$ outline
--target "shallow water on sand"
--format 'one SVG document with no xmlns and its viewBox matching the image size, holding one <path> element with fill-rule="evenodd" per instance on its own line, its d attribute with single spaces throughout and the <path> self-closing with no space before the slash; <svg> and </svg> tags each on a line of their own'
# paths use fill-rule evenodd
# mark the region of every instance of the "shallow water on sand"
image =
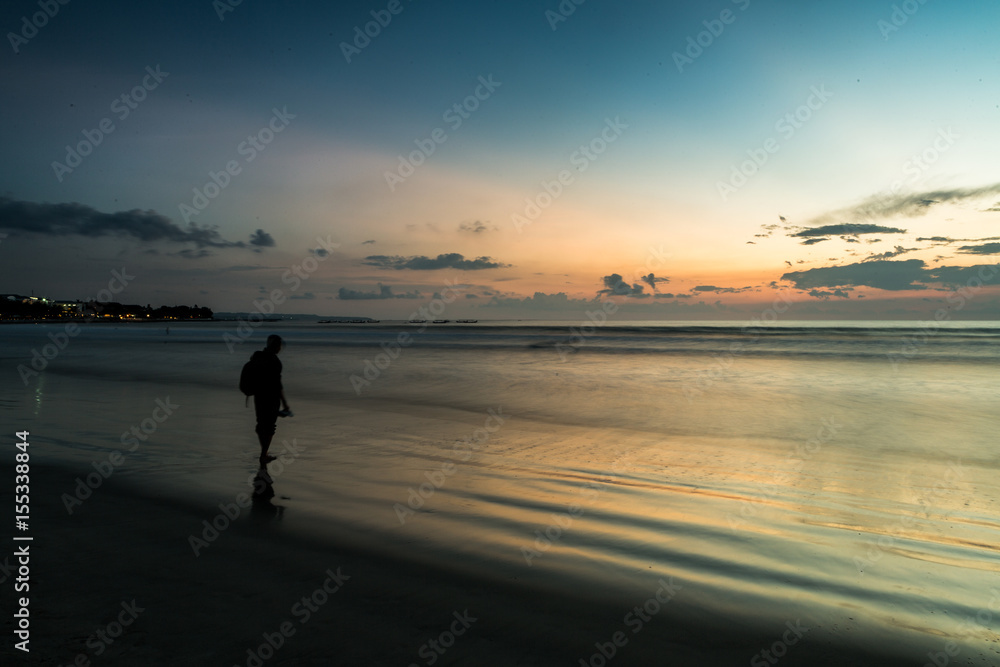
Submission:
<svg viewBox="0 0 1000 667">
<path fill-rule="evenodd" d="M 788 327 L 757 338 L 735 329 L 619 327 L 584 336 L 561 327 L 472 327 L 435 330 L 396 350 L 391 344 L 406 326 L 332 327 L 282 325 L 285 388 L 296 416 L 280 422 L 272 451 L 286 460 L 271 466 L 284 529 L 349 526 L 367 539 L 413 557 L 457 559 L 465 567 L 562 587 L 633 591 L 646 597 L 664 577 L 681 585 L 674 600 L 689 610 L 783 633 L 789 621 L 810 628 L 809 640 L 875 645 L 921 664 L 953 640 L 968 664 L 997 664 L 1000 621 L 1000 519 L 996 401 L 1000 332 L 986 325 L 926 335 L 901 359 L 904 333 L 883 328 L 824 330 Z M 165 488 L 213 493 L 222 501 L 247 488 L 256 455 L 252 416 L 236 386 L 240 368 L 260 339 L 228 349 L 221 338 L 231 323 L 175 327 L 87 327 L 42 373 L 22 382 L 16 371 L 57 327 L 0 327 L 7 380 L 0 394 L 3 423 L 31 430 L 38 458 L 87 466 L 121 450 L 126 460 L 115 473 Z M 157 400 L 178 407 L 157 423 Z M 134 425 L 145 439 L 127 438 Z"/>
</svg>

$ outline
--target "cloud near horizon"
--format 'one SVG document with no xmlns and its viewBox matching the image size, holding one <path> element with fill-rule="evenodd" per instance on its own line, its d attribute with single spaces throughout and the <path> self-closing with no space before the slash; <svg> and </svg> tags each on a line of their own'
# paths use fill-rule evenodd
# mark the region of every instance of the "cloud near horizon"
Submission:
<svg viewBox="0 0 1000 667">
<path fill-rule="evenodd" d="M 338 290 L 338 294 L 337 298 L 340 300 L 376 300 L 399 299 L 418 299 L 423 297 L 418 290 L 398 294 L 394 294 L 390 286 L 377 283 L 377 291 L 367 292 L 353 290 L 342 287 Z"/>
<path fill-rule="evenodd" d="M 792 282 L 796 289 L 805 290 L 824 288 L 870 287 L 890 291 L 925 290 L 938 285 L 950 287 L 968 285 L 977 280 L 983 283 L 1000 283 L 997 274 L 999 265 L 976 265 L 967 267 L 943 266 L 928 268 L 922 259 L 904 260 L 881 260 L 865 261 L 847 265 L 816 268 L 782 274 L 781 280 Z"/>
<path fill-rule="evenodd" d="M 691 289 L 692 292 L 705 293 L 703 292 L 722 293 L 739 293 L 749 291 L 753 288 L 749 286 L 739 288 L 725 287 L 725 288 L 712 285 L 700 285 Z"/>
<path fill-rule="evenodd" d="M 991 243 L 986 243 L 976 246 L 961 246 L 957 251 L 958 253 L 967 254 L 973 254 L 988 255 L 1000 253 L 1000 243 L 993 242 Z"/>
<path fill-rule="evenodd" d="M 437 270 L 450 268 L 463 271 L 502 268 L 508 268 L 512 265 L 496 261 L 487 256 L 479 257 L 473 260 L 468 260 L 458 253 L 439 254 L 435 259 L 424 256 L 414 256 L 406 257 L 400 256 L 374 255 L 365 257 L 364 264 L 386 269 L 403 270 Z"/>
<path fill-rule="evenodd" d="M 48 236 L 125 237 L 145 243 L 163 242 L 192 244 L 197 248 L 253 248 L 274 247 L 274 238 L 259 228 L 250 238 L 249 242 L 225 240 L 213 227 L 199 227 L 192 222 L 185 230 L 165 216 L 152 210 L 135 209 L 113 213 L 104 213 L 80 203 L 47 204 L 15 200 L 8 197 L 0 197 L 0 229 Z M 191 257 L 208 256 L 209 253 L 181 252 L 182 256 Z"/>
<path fill-rule="evenodd" d="M 599 290 L 596 294 L 606 294 L 616 296 L 621 296 L 635 298 L 647 298 L 650 296 L 644 293 L 644 287 L 638 283 L 630 285 L 626 282 L 620 274 L 614 273 L 601 278 L 602 283 L 606 289 Z"/>
<path fill-rule="evenodd" d="M 657 283 L 669 283 L 669 278 L 657 277 L 652 273 L 648 273 L 650 274 L 639 277 L 643 282 L 647 284 L 655 291 Z"/>
</svg>

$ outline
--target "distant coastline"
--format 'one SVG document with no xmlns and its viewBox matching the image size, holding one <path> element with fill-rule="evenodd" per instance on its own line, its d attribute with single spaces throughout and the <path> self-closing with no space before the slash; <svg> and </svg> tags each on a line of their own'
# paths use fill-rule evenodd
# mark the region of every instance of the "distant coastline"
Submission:
<svg viewBox="0 0 1000 667">
<path fill-rule="evenodd" d="M 136 322 L 209 321 L 213 320 L 214 314 L 212 310 L 206 307 L 181 305 L 152 307 L 151 305 L 125 304 L 109 301 L 61 301 L 40 297 L 11 294 L 0 294 L 0 322 L 93 322 L 97 321 Z"/>
</svg>

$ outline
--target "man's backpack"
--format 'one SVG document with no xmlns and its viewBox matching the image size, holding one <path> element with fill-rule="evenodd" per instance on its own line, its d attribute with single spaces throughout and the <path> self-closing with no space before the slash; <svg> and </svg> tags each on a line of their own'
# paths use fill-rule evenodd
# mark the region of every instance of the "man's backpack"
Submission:
<svg viewBox="0 0 1000 667">
<path fill-rule="evenodd" d="M 249 401 L 249 397 L 255 395 L 261 387 L 262 361 L 258 351 L 253 353 L 249 361 L 245 363 L 242 369 L 239 384 L 240 391 L 246 396 L 246 405 Z"/>
</svg>

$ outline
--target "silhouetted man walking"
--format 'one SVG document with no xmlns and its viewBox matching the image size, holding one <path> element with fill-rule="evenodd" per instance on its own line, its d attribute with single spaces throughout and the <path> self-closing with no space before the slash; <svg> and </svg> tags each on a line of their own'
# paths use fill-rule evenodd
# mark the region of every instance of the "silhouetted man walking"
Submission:
<svg viewBox="0 0 1000 667">
<path fill-rule="evenodd" d="M 276 457 L 268 455 L 268 450 L 276 429 L 277 417 L 290 415 L 290 408 L 284 395 L 281 379 L 282 365 L 277 356 L 284 344 L 279 335 L 269 335 L 265 349 L 254 353 L 252 361 L 258 364 L 258 380 L 254 397 L 256 417 L 256 431 L 261 447 L 260 464 L 263 468 L 268 462 L 273 461 Z"/>
</svg>

